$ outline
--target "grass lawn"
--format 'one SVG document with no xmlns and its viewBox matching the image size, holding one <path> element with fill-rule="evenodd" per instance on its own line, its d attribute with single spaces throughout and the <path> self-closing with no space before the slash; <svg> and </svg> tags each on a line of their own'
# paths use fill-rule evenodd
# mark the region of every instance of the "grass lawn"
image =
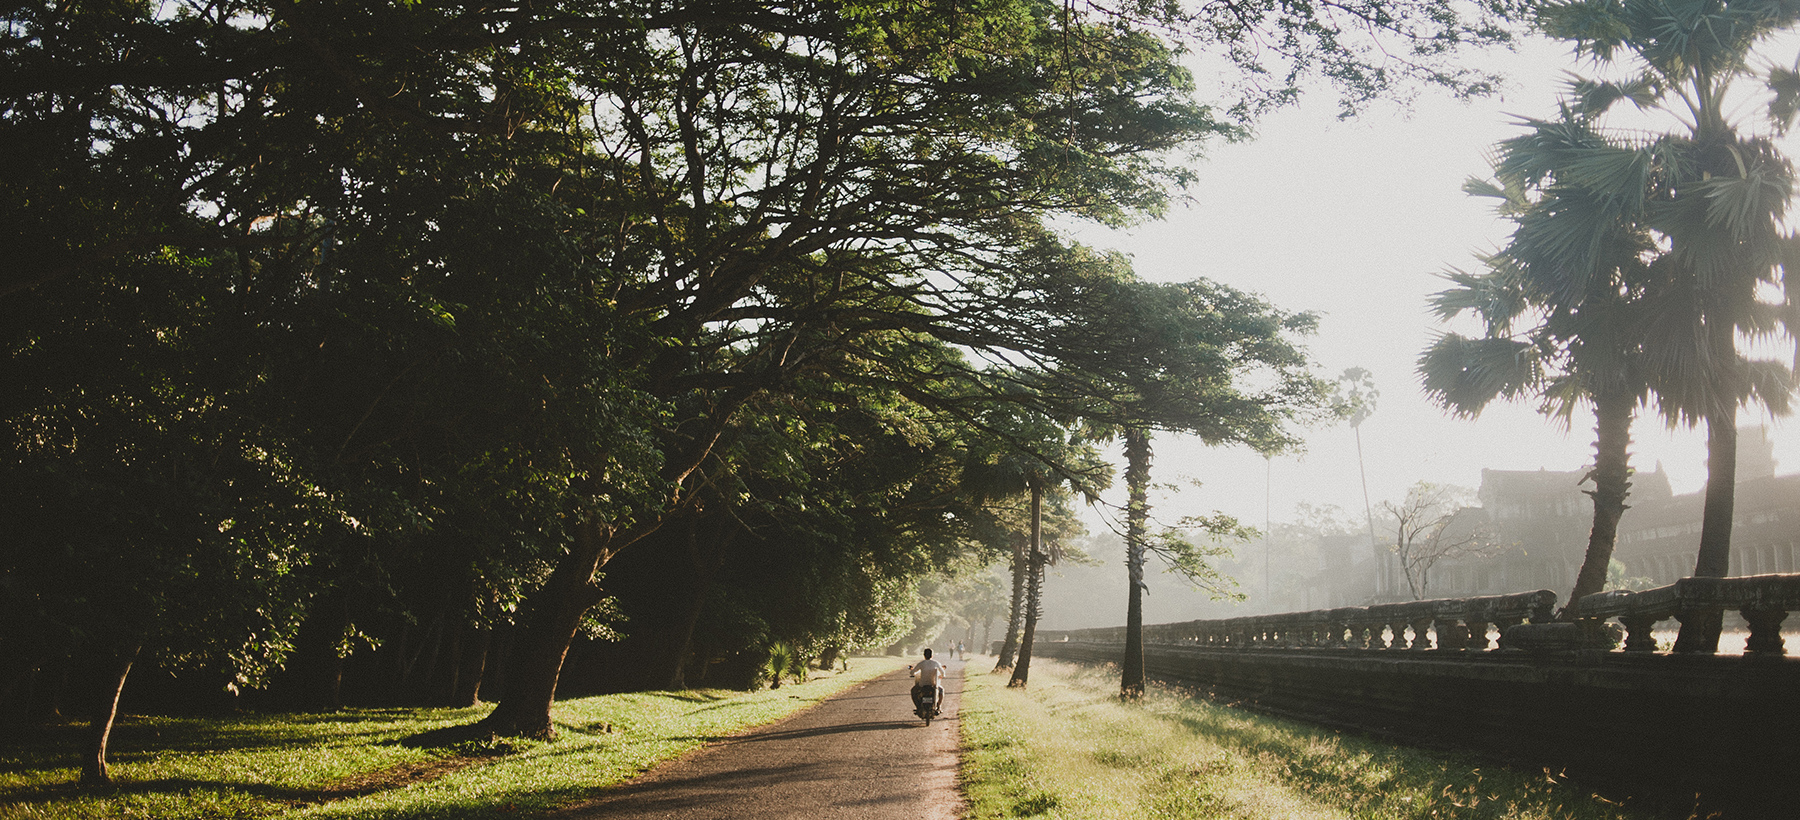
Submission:
<svg viewBox="0 0 1800 820">
<path fill-rule="evenodd" d="M 1118 701 L 1118 672 L 1034 659 L 1027 691 L 1005 689 L 1006 676 L 971 673 L 966 680 L 961 712 L 965 753 L 962 777 L 972 819 L 1035 817 L 1075 820 L 1137 820 L 1185 818 L 1267 820 L 1551 820 L 1636 820 L 1642 817 L 1541 772 L 1521 772 L 1458 755 L 1392 746 L 1358 736 L 1223 707 L 1158 686 L 1137 706 Z"/>
<path fill-rule="evenodd" d="M 853 658 L 848 672 L 816 673 L 807 683 L 760 691 L 698 690 L 611 695 L 558 702 L 554 715 L 560 737 L 550 742 L 513 741 L 491 749 L 475 743 L 452 749 L 418 749 L 401 744 L 402 739 L 433 729 L 471 722 L 488 709 L 365 709 L 326 714 L 260 715 L 216 719 L 122 716 L 111 743 L 112 788 L 77 788 L 77 738 L 84 724 L 57 725 L 33 740 L 0 740 L 0 820 L 62 820 L 87 819 L 206 820 L 213 818 L 514 818 L 590 797 L 599 790 L 715 740 L 782 718 L 854 685 L 906 664 L 904 658 Z"/>
</svg>

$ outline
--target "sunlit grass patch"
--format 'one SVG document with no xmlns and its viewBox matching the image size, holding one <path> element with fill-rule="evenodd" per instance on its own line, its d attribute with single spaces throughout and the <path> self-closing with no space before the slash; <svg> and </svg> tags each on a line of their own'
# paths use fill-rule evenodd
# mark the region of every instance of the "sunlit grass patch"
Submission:
<svg viewBox="0 0 1800 820">
<path fill-rule="evenodd" d="M 809 682 L 750 692 L 719 690 L 633 693 L 560 701 L 553 712 L 559 736 L 551 741 L 468 742 L 448 749 L 413 749 L 400 741 L 427 731 L 472 722 L 489 708 L 349 710 L 332 714 L 265 715 L 219 719 L 125 716 L 113 741 L 112 772 L 117 784 L 109 788 L 76 788 L 76 723 L 59 727 L 34 742 L 0 744 L 0 820 L 165 820 L 282 817 L 381 818 L 494 818 L 526 815 L 597 795 L 600 790 L 710 742 L 779 719 L 906 663 L 900 658 L 851 659 L 848 673 L 817 673 Z"/>
<path fill-rule="evenodd" d="M 1545 774 L 1515 771 L 1464 756 L 1391 746 L 1363 737 L 1240 711 L 1157 686 L 1138 705 L 1119 702 L 1117 672 L 1034 659 L 1029 690 L 1006 689 L 1004 676 L 969 675 L 961 711 L 965 753 L 963 780 L 972 819 L 1041 817 L 1059 820 L 1136 820 L 1142 818 L 1243 818 L 1247 820 L 1628 820 L 1640 817 Z"/>
</svg>

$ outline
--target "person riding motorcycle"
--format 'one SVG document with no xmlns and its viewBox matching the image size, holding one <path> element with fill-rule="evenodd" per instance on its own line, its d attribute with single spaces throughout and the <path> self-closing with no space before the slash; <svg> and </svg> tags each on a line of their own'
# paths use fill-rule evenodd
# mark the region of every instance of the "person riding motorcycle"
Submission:
<svg viewBox="0 0 1800 820">
<path fill-rule="evenodd" d="M 932 658 L 933 650 L 926 647 L 923 651 L 923 659 L 917 665 L 909 665 L 910 675 L 919 679 L 910 690 L 916 712 L 922 707 L 922 696 L 928 686 L 936 689 L 936 697 L 934 715 L 940 714 L 944 696 L 941 682 L 945 669 L 944 665 Z"/>
</svg>

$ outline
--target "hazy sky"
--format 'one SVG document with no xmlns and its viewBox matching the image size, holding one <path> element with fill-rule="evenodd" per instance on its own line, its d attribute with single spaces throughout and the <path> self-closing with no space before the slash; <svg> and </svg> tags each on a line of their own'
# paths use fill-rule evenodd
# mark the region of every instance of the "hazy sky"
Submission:
<svg viewBox="0 0 1800 820">
<path fill-rule="evenodd" d="M 1520 132 L 1513 115 L 1548 116 L 1554 111 L 1562 71 L 1580 67 L 1562 45 L 1540 42 L 1482 59 L 1512 77 L 1504 97 L 1463 103 L 1427 93 L 1407 111 L 1379 107 L 1350 122 L 1335 121 L 1336 104 L 1327 92 L 1314 93 L 1299 107 L 1267 118 L 1253 143 L 1214 146 L 1199 165 L 1192 206 L 1177 209 L 1164 221 L 1117 233 L 1085 235 L 1085 241 L 1127 252 L 1144 278 L 1169 282 L 1201 276 L 1262 294 L 1281 308 L 1321 313 L 1321 329 L 1309 344 L 1324 373 L 1332 376 L 1353 365 L 1372 370 L 1381 396 L 1376 412 L 1360 429 L 1372 502 L 1400 498 L 1419 479 L 1476 487 L 1482 468 L 1576 470 L 1591 462 L 1592 417 L 1579 415 L 1569 433 L 1536 414 L 1533 405 L 1496 404 L 1475 422 L 1451 418 L 1424 399 L 1414 372 L 1416 359 L 1441 326 L 1427 313 L 1426 298 L 1446 285 L 1435 274 L 1450 266 L 1475 268 L 1474 253 L 1497 248 L 1510 232 L 1487 200 L 1464 195 L 1459 186 L 1470 176 L 1488 177 L 1491 146 Z M 1343 425 L 1310 432 L 1306 455 L 1265 460 L 1244 448 L 1208 448 L 1169 436 L 1156 440 L 1156 481 L 1202 481 L 1158 502 L 1159 517 L 1221 510 L 1261 527 L 1265 509 L 1265 470 L 1273 473 L 1267 501 L 1275 521 L 1292 520 L 1296 503 L 1335 504 L 1360 517 L 1363 507 L 1353 431 Z M 1642 419 L 1634 427 L 1633 465 L 1643 472 L 1664 466 L 1676 493 L 1699 491 L 1705 480 L 1704 430 L 1669 432 L 1657 419 Z M 1780 473 L 1800 468 L 1800 424 L 1771 423 Z M 1792 65 L 1794 49 L 1773 48 L 1768 55 Z M 1800 141 L 1789 139 L 1788 156 L 1800 158 Z M 1756 423 L 1760 410 L 1741 415 L 1745 423 Z"/>
</svg>

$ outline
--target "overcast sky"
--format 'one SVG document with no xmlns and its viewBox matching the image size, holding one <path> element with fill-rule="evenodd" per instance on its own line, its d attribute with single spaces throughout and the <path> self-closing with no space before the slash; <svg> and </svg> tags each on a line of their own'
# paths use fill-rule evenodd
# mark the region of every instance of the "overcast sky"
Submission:
<svg viewBox="0 0 1800 820">
<path fill-rule="evenodd" d="M 1085 234 L 1084 241 L 1127 252 L 1142 277 L 1175 282 L 1202 276 L 1261 294 L 1283 309 L 1316 311 L 1323 319 L 1309 346 L 1327 376 L 1356 365 L 1372 370 L 1381 396 L 1375 413 L 1361 428 L 1369 494 L 1374 503 L 1399 498 L 1419 479 L 1476 488 L 1482 468 L 1576 470 L 1591 463 L 1592 417 L 1580 415 L 1569 433 L 1536 414 L 1533 405 L 1496 405 L 1474 422 L 1450 418 L 1424 399 L 1414 372 L 1416 359 L 1441 326 L 1427 313 L 1426 298 L 1446 284 L 1434 275 L 1450 266 L 1475 268 L 1473 253 L 1495 249 L 1510 233 L 1486 200 L 1463 195 L 1459 187 L 1468 176 L 1488 176 L 1491 146 L 1520 132 L 1514 115 L 1547 116 L 1554 111 L 1562 71 L 1580 67 L 1563 46 L 1537 41 L 1514 53 L 1484 57 L 1513 79 L 1504 97 L 1463 103 L 1426 93 L 1407 111 L 1380 107 L 1348 123 L 1335 120 L 1336 104 L 1327 92 L 1314 93 L 1300 107 L 1268 117 L 1251 143 L 1214 146 L 1198 166 L 1193 205 L 1175 210 L 1166 220 L 1121 232 Z M 1156 440 L 1155 481 L 1202 483 L 1157 501 L 1159 518 L 1221 510 L 1261 527 L 1267 503 L 1274 521 L 1293 520 L 1296 503 L 1335 504 L 1360 518 L 1364 507 L 1352 430 L 1343 425 L 1310 432 L 1305 456 L 1276 458 L 1271 464 L 1244 448 L 1208 448 L 1168 436 Z M 1699 491 L 1705 480 L 1704 430 L 1668 432 L 1655 418 L 1634 425 L 1633 466 L 1644 472 L 1663 465 L 1676 493 Z M 1800 470 L 1800 424 L 1771 423 L 1780 473 Z M 1772 48 L 1768 55 L 1792 65 L 1794 49 Z M 1800 156 L 1800 141 L 1788 139 L 1788 156 Z M 1741 415 L 1745 423 L 1757 423 L 1760 410 Z"/>
</svg>

